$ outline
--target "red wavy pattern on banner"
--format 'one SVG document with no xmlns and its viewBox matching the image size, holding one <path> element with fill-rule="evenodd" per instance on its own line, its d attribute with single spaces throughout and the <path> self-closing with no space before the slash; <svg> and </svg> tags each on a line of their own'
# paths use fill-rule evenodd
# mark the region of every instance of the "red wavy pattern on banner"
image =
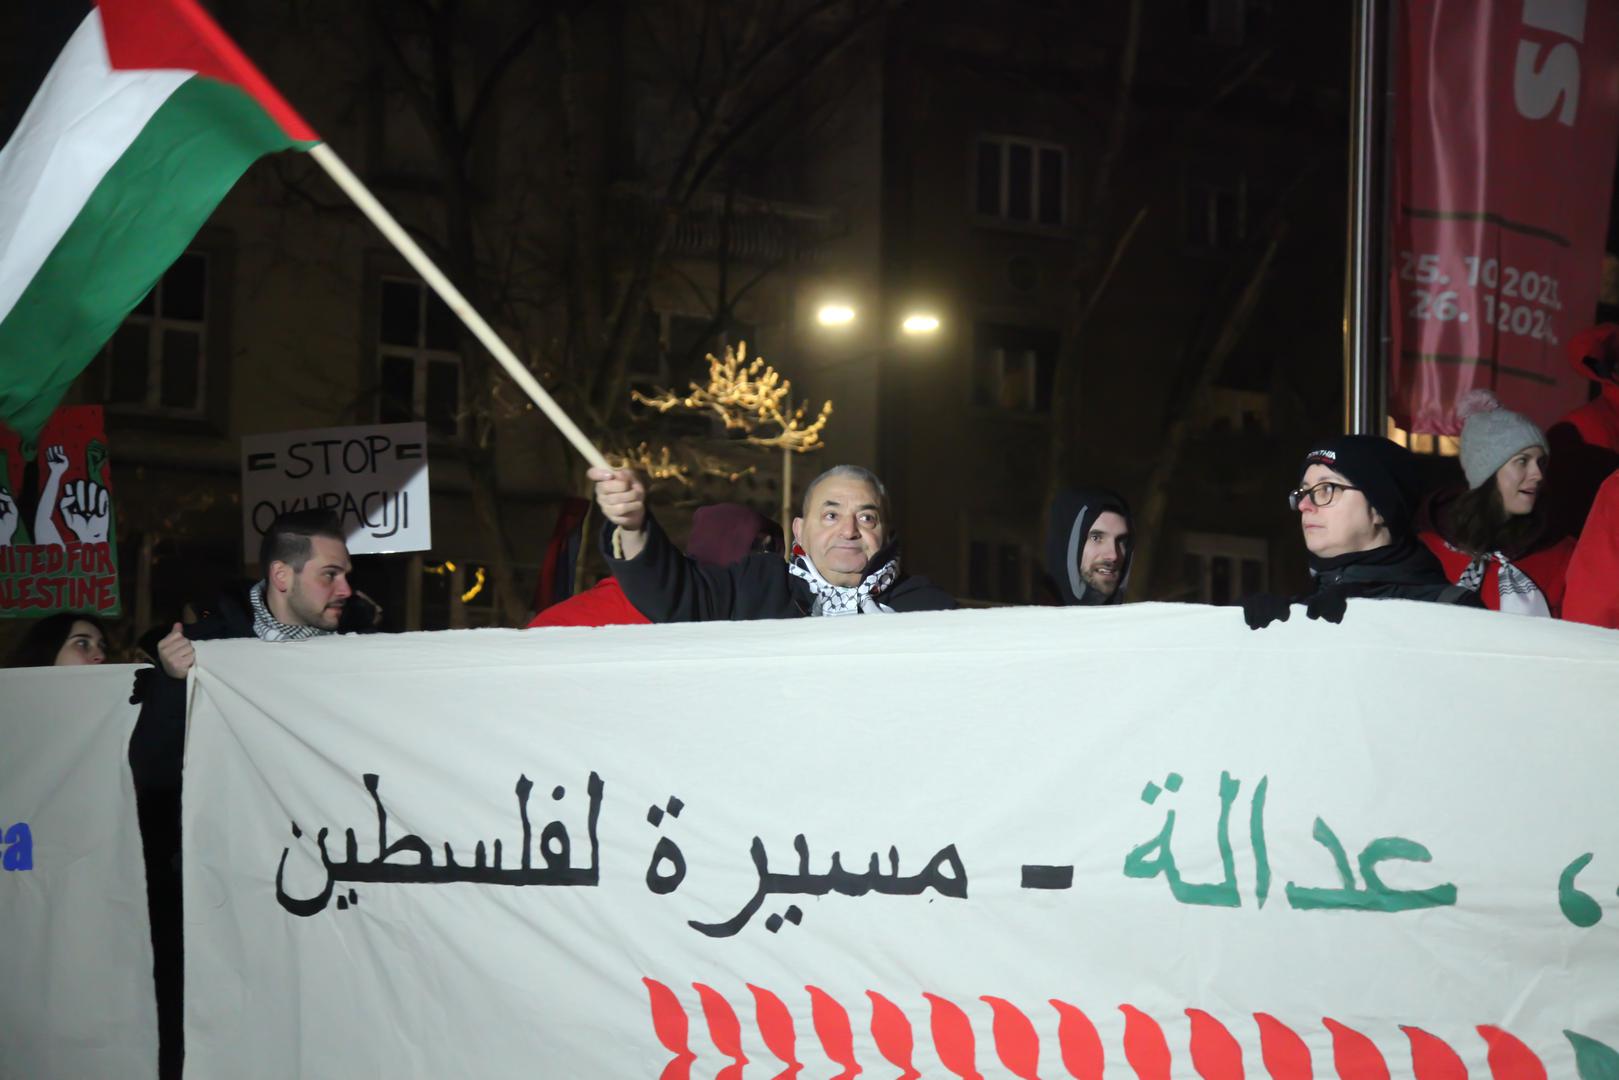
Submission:
<svg viewBox="0 0 1619 1080">
<path fill-rule="evenodd" d="M 916 1080 L 921 1076 L 912 1063 L 914 1042 L 910 1022 L 899 1007 L 875 991 L 866 991 L 873 1005 L 871 1033 L 879 1051 L 889 1063 L 903 1070 L 900 1080 Z"/>
<path fill-rule="evenodd" d="M 644 977 L 642 981 L 648 990 L 655 1034 L 663 1047 L 675 1056 L 663 1070 L 659 1080 L 689 1080 L 691 1066 L 697 1056 L 689 1049 L 689 1020 L 674 992 L 663 983 Z"/>
<path fill-rule="evenodd" d="M 1401 1025 L 1401 1030 L 1405 1032 L 1411 1044 L 1413 1068 L 1417 1080 L 1468 1080 L 1468 1073 L 1464 1064 L 1454 1050 L 1442 1040 L 1417 1027 Z"/>
<path fill-rule="evenodd" d="M 811 985 L 805 988 L 811 999 L 813 1027 L 828 1059 L 844 1068 L 844 1072 L 832 1080 L 851 1080 L 862 1071 L 854 1056 L 852 1026 L 847 1010 L 823 990 Z"/>
<path fill-rule="evenodd" d="M 1040 1034 L 1027 1012 L 1008 999 L 988 995 L 978 998 L 992 1010 L 990 1032 L 1000 1065 L 1021 1080 L 1039 1080 Z M 977 1039 L 970 1016 L 952 999 L 922 991 L 929 1010 L 929 1032 L 938 1061 L 959 1080 L 984 1080 L 976 1065 Z M 1247 1075 L 1241 1042 L 1228 1025 L 1203 1009 L 1187 1008 L 1190 1025 L 1188 1048 L 1194 1070 L 1202 1080 L 1244 1080 Z M 644 976 L 655 1037 L 673 1056 L 659 1080 L 689 1080 L 697 1056 L 690 1048 L 690 1017 L 674 991 L 662 982 Z M 1088 1014 L 1068 1002 L 1049 999 L 1058 1016 L 1057 1037 L 1063 1068 L 1076 1080 L 1102 1080 L 1107 1051 Z M 1171 1080 L 1172 1051 L 1160 1021 L 1127 1002 L 1117 1007 L 1124 1017 L 1123 1059 L 1138 1080 Z M 832 1080 L 853 1080 L 865 1070 L 855 1052 L 850 1010 L 824 989 L 806 985 L 815 1033 L 828 1060 L 844 1069 Z M 902 1008 L 877 991 L 867 990 L 871 1008 L 870 1031 L 879 1054 L 903 1074 L 895 1080 L 919 1080 L 913 1023 Z M 763 1045 L 787 1067 L 774 1080 L 795 1080 L 806 1067 L 798 1058 L 797 1032 L 790 1005 L 771 990 L 745 982 L 754 1003 L 754 1015 Z M 1307 1043 L 1295 1030 L 1268 1013 L 1251 1014 L 1258 1031 L 1264 1072 L 1273 1080 L 1314 1080 L 1313 1061 Z M 715 1080 L 741 1080 L 746 1058 L 738 1012 L 720 992 L 703 983 L 693 983 L 712 1044 L 732 1062 L 720 1070 Z M 1384 1052 L 1365 1034 L 1329 1017 L 1320 1021 L 1331 1036 L 1334 1073 L 1342 1080 L 1391 1080 Z M 1497 1026 L 1482 1025 L 1475 1028 L 1487 1047 L 1491 1080 L 1548 1080 L 1544 1064 L 1525 1043 Z M 1409 1043 L 1415 1080 L 1469 1080 L 1462 1058 L 1449 1043 L 1418 1026 L 1400 1025 Z"/>
<path fill-rule="evenodd" d="M 1105 1056 L 1100 1037 L 1094 1025 L 1086 1014 L 1075 1006 L 1052 998 L 1049 1002 L 1059 1014 L 1058 1038 L 1064 1066 L 1075 1080 L 1102 1080 Z"/>
<path fill-rule="evenodd" d="M 962 1080 L 982 1080 L 981 1074 L 976 1070 L 975 1059 L 976 1046 L 970 1020 L 959 1006 L 944 998 L 924 992 L 923 996 L 932 1006 L 930 1024 L 936 1051 L 942 1064 Z"/>
<path fill-rule="evenodd" d="M 1124 1038 L 1124 1052 L 1127 1061 L 1137 1074 L 1138 1080 L 1171 1080 L 1171 1053 L 1161 1027 L 1149 1016 L 1129 1004 L 1118 1006 L 1126 1019 Z"/>
<path fill-rule="evenodd" d="M 984 996 L 979 999 L 991 1006 L 993 1017 L 992 1032 L 998 1056 L 1005 1067 L 1021 1080 L 1038 1080 L 1039 1038 L 1032 1022 L 1015 1006 L 1003 998 Z"/>
<path fill-rule="evenodd" d="M 1273 1080 L 1313 1080 L 1312 1059 L 1307 1045 L 1298 1034 L 1268 1014 L 1257 1013 L 1253 1015 L 1260 1032 L 1262 1061 Z"/>
<path fill-rule="evenodd" d="M 1323 1023 L 1332 1035 L 1334 1058 L 1334 1065 L 1340 1077 L 1353 1077 L 1359 1080 L 1390 1080 L 1390 1075 L 1385 1061 L 1374 1043 L 1370 1039 L 1358 1032 L 1329 1018 L 1323 1018 Z"/>
<path fill-rule="evenodd" d="M 747 987 L 754 997 L 756 1018 L 763 1039 L 768 1049 L 787 1066 L 776 1080 L 788 1080 L 804 1067 L 797 1059 L 795 1026 L 787 1006 L 775 994 L 749 983 Z"/>
<path fill-rule="evenodd" d="M 1225 1026 L 1205 1011 L 1191 1008 L 1184 1011 L 1191 1021 L 1190 1049 L 1194 1068 L 1203 1080 L 1244 1080 L 1242 1047 Z"/>
<path fill-rule="evenodd" d="M 709 1029 L 711 1040 L 720 1052 L 733 1060 L 734 1064 L 723 1069 L 717 1076 L 716 1080 L 741 1080 L 743 1069 L 748 1060 L 741 1048 L 740 1023 L 734 1010 L 729 1003 L 719 992 L 708 986 L 700 983 L 692 983 L 698 993 L 702 1010 Z"/>
<path fill-rule="evenodd" d="M 1488 1046 L 1487 1062 L 1494 1080 L 1548 1080 L 1548 1074 L 1543 1064 L 1533 1052 L 1517 1038 L 1497 1027 L 1483 1024 L 1476 1029 Z"/>
</svg>

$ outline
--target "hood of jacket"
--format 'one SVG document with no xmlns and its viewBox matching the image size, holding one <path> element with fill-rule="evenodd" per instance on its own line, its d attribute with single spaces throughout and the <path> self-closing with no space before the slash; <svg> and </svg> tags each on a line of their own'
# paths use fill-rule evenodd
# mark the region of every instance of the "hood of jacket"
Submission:
<svg viewBox="0 0 1619 1080">
<path fill-rule="evenodd" d="M 1602 397 L 1614 406 L 1619 408 L 1619 325 L 1604 322 L 1572 336 L 1566 348 L 1566 357 L 1572 370 L 1583 379 L 1596 381 L 1600 384 Z"/>
<path fill-rule="evenodd" d="M 1121 515 L 1133 531 L 1133 520 L 1127 503 L 1116 493 L 1100 488 L 1077 488 L 1061 491 L 1052 504 L 1049 519 L 1045 563 L 1048 576 L 1063 605 L 1107 605 L 1123 603 L 1127 591 L 1134 552 L 1133 542 L 1126 545 L 1119 586 L 1111 596 L 1105 597 L 1087 585 L 1080 574 L 1080 561 L 1087 534 L 1101 514 L 1111 512 Z"/>
</svg>

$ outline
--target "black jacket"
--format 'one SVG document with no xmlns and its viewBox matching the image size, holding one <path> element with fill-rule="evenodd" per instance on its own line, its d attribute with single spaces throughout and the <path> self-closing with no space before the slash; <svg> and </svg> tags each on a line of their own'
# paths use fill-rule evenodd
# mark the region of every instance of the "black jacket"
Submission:
<svg viewBox="0 0 1619 1080">
<path fill-rule="evenodd" d="M 1438 560 L 1424 544 L 1407 537 L 1382 548 L 1329 559 L 1310 559 L 1315 583 L 1311 595 L 1331 590 L 1340 591 L 1347 598 L 1404 599 L 1479 607 L 1483 606 L 1477 592 L 1450 583 Z"/>
<path fill-rule="evenodd" d="M 777 555 L 755 553 L 728 567 L 704 567 L 677 550 L 650 513 L 647 518 L 645 547 L 634 560 L 613 557 L 611 523 L 604 523 L 600 538 L 603 555 L 630 602 L 653 623 L 769 619 L 810 616 L 815 596 L 808 583 L 788 572 L 787 564 Z M 923 577 L 903 576 L 876 598 L 897 613 L 955 609 L 955 599 Z"/>
<path fill-rule="evenodd" d="M 146 872 L 159 1031 L 160 1075 L 179 1077 L 183 1050 L 183 943 L 180 859 L 180 791 L 186 724 L 186 680 L 169 677 L 159 665 L 137 671 L 132 701 L 141 704 L 140 714 L 129 744 L 129 759 L 134 777 Z M 212 640 L 255 636 L 247 586 L 236 585 L 221 592 L 214 605 L 197 623 L 181 627 L 190 640 Z M 156 627 L 142 637 L 142 647 L 155 661 L 158 641 L 167 635 L 170 627 Z"/>
<path fill-rule="evenodd" d="M 142 705 L 130 743 L 129 757 L 137 789 L 178 789 L 185 734 L 186 679 L 170 677 L 159 665 L 137 671 L 131 701 Z M 192 641 L 254 637 L 253 622 L 248 593 L 251 586 L 228 588 L 219 594 L 213 607 L 196 623 L 182 626 L 182 633 Z M 170 631 L 164 626 L 149 631 L 142 639 L 143 648 L 156 661 L 156 644 Z"/>
<path fill-rule="evenodd" d="M 130 744 L 129 757 L 137 788 L 154 789 L 178 789 L 185 734 L 185 679 L 169 677 L 159 665 L 137 671 L 131 701 L 142 706 Z M 224 588 L 196 623 L 182 626 L 182 633 L 191 641 L 255 638 L 250 592 L 257 582 L 240 581 Z M 345 607 L 338 632 L 369 632 L 376 609 L 356 596 Z M 142 647 L 155 661 L 157 643 L 170 632 L 168 627 L 156 627 L 142 637 Z"/>
</svg>

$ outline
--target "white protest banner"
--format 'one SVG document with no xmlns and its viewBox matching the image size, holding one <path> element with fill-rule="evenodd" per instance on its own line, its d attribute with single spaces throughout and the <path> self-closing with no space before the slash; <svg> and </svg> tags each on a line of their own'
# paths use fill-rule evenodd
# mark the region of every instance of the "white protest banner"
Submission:
<svg viewBox="0 0 1619 1080">
<path fill-rule="evenodd" d="M 1395 601 L 1352 601 L 1342 626 L 1295 618 L 1256 634 L 1234 609 L 1157 605 L 576 630 L 472 631 L 288 643 L 201 642 L 191 718 L 185 825 L 187 1064 L 193 1076 L 732 1077 L 803 1076 L 1114 1077 L 1602 1077 L 1619 1059 L 1619 790 L 1619 634 L 1549 621 Z"/>
<path fill-rule="evenodd" d="M 157 1074 L 157 1030 L 144 863 L 127 747 L 139 709 L 128 703 L 134 668 L 126 666 L 0 670 L 0 889 L 0 966 L 0 1078 L 81 1080 L 153 1077 Z"/>
<path fill-rule="evenodd" d="M 260 540 L 278 513 L 311 508 L 329 508 L 338 514 L 352 555 L 428 550 L 431 545 L 427 426 L 419 422 L 316 429 L 242 437 L 244 554 L 248 562 L 258 561 Z"/>
</svg>

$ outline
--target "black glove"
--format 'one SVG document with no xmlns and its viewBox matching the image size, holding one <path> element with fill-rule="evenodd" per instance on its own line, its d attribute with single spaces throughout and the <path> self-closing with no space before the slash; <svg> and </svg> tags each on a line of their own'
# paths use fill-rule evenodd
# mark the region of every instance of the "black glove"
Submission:
<svg viewBox="0 0 1619 1080">
<path fill-rule="evenodd" d="M 1307 616 L 1312 619 L 1321 619 L 1336 624 L 1341 623 L 1347 608 L 1347 595 L 1343 589 L 1329 587 L 1319 590 L 1308 599 L 1306 606 Z"/>
<path fill-rule="evenodd" d="M 1265 628 L 1275 621 L 1287 621 L 1290 614 L 1291 598 L 1268 593 L 1257 593 L 1244 598 L 1242 605 L 1245 620 L 1249 628 L 1255 630 Z"/>
</svg>

